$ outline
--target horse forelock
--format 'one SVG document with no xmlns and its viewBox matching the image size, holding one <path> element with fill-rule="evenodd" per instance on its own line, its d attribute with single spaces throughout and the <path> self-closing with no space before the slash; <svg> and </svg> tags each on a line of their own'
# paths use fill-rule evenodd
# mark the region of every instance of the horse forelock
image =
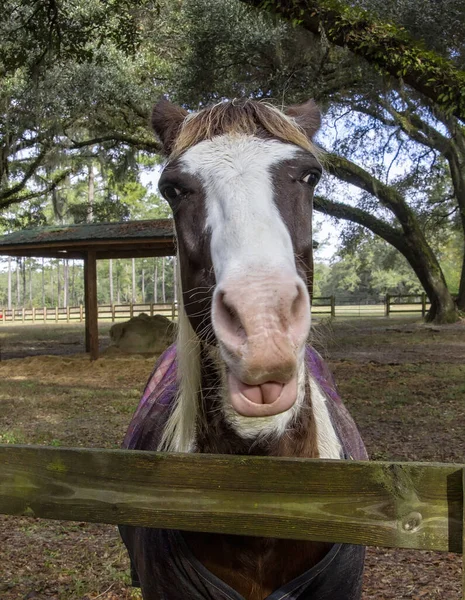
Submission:
<svg viewBox="0 0 465 600">
<path fill-rule="evenodd" d="M 284 142 L 293 144 L 313 153 L 318 157 L 321 153 L 317 147 L 307 136 L 305 132 L 292 117 L 286 115 L 271 104 L 259 101 L 246 99 L 223 102 L 188 115 L 184 120 L 177 135 L 170 158 L 176 158 L 188 149 L 205 140 L 209 140 L 217 136 L 226 135 L 247 135 L 268 138 L 274 138 Z"/>
</svg>

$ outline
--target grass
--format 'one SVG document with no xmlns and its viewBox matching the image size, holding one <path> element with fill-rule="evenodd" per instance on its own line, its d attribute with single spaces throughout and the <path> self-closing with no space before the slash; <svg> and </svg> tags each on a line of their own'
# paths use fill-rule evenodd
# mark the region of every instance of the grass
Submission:
<svg viewBox="0 0 465 600">
<path fill-rule="evenodd" d="M 0 443 L 23 443 L 62 446 L 100 447 L 115 448 L 120 446 L 126 429 L 154 363 L 154 358 L 125 357 L 105 358 L 93 363 L 84 355 L 70 356 L 37 356 L 0 362 Z M 26 597 L 62 600 L 90 600 L 97 597 L 103 600 L 135 600 L 140 598 L 139 591 L 130 588 L 128 559 L 114 527 L 82 523 L 49 522 L 41 520 L 0 516 L 0 539 L 5 540 L 0 546 L 0 562 L 3 571 L 0 577 L 0 599 L 5 600 L 21 600 Z M 23 339 L 27 338 L 25 327 L 21 333 Z"/>
</svg>

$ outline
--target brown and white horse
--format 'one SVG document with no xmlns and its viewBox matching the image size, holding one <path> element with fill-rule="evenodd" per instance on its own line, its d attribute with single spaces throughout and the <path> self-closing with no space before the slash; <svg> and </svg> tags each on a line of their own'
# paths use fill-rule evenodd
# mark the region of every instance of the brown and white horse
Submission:
<svg viewBox="0 0 465 600">
<path fill-rule="evenodd" d="M 312 101 L 290 108 L 286 114 L 267 104 L 246 100 L 221 103 L 192 115 L 163 99 L 153 108 L 152 123 L 168 158 L 158 187 L 172 208 L 176 229 L 182 298 L 176 354 L 177 389 L 169 403 L 159 401 L 154 418 L 145 417 L 128 447 L 179 452 L 222 453 L 340 459 L 345 452 L 324 392 L 308 366 L 306 348 L 311 322 L 309 290 L 312 276 L 312 197 L 322 171 L 312 139 L 320 123 L 320 113 Z M 292 595 L 286 585 L 307 572 L 322 572 L 327 562 L 337 564 L 335 544 L 183 532 L 182 539 L 159 541 L 153 530 L 141 528 L 121 528 L 146 599 L 211 598 L 312 598 L 359 599 L 363 551 L 348 555 L 340 584 L 309 595 Z M 178 574 L 165 586 L 154 581 L 170 577 L 162 552 L 169 553 Z M 184 576 L 196 580 L 180 592 L 173 590 Z M 174 556 L 177 543 L 181 553 L 192 552 L 192 559 L 182 562 Z M 208 572 L 213 578 L 205 589 Z"/>
</svg>

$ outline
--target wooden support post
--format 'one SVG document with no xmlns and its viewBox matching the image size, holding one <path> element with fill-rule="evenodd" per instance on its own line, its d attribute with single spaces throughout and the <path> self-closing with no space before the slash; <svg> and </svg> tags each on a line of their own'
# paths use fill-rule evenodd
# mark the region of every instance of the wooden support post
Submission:
<svg viewBox="0 0 465 600">
<path fill-rule="evenodd" d="M 426 314 L 426 293 L 423 292 L 421 295 L 421 301 L 422 309 L 421 307 L 422 313 L 422 317 L 425 318 Z"/>
<path fill-rule="evenodd" d="M 150 316 L 152 317 L 154 313 L 154 303 L 151 303 L 150 306 Z"/>
<path fill-rule="evenodd" d="M 82 304 L 80 304 L 79 309 L 79 317 L 81 323 L 83 320 L 83 308 Z"/>
<path fill-rule="evenodd" d="M 132 301 L 130 303 L 130 318 L 132 318 L 134 314 L 134 305 Z"/>
<path fill-rule="evenodd" d="M 36 317 L 36 310 L 34 306 L 32 309 L 32 319 L 33 323 L 35 323 Z"/>
<path fill-rule="evenodd" d="M 171 320 L 173 321 L 175 320 L 176 310 L 176 306 L 174 300 L 172 304 Z"/>
<path fill-rule="evenodd" d="M 336 307 L 335 302 L 335 296 L 333 295 L 331 295 L 330 300 L 331 313 L 331 317 L 335 317 L 336 315 L 336 310 L 335 312 Z"/>
<path fill-rule="evenodd" d="M 55 309 L 55 322 L 58 323 L 58 306 L 56 306 Z"/>
<path fill-rule="evenodd" d="M 96 259 L 96 255 L 95 251 L 89 250 L 84 259 L 84 276 L 85 298 L 85 344 L 86 352 L 89 352 L 91 360 L 96 360 L 98 357 L 98 316 L 97 293 L 97 282 Z"/>
<path fill-rule="evenodd" d="M 20 310 L 22 310 L 22 321 L 24 324 L 25 318 L 25 309 L 24 307 Z"/>
<path fill-rule="evenodd" d="M 70 321 L 70 308 L 68 304 L 66 311 L 67 323 L 71 322 Z"/>
<path fill-rule="evenodd" d="M 43 318 L 45 324 L 47 320 L 47 308 L 45 305 L 43 308 Z"/>
<path fill-rule="evenodd" d="M 391 297 L 389 293 L 386 293 L 385 302 L 385 316 L 388 317 L 390 316 L 390 305 Z"/>
<path fill-rule="evenodd" d="M 112 302 L 111 307 L 111 318 L 112 322 L 115 322 L 116 315 L 115 306 Z"/>
</svg>

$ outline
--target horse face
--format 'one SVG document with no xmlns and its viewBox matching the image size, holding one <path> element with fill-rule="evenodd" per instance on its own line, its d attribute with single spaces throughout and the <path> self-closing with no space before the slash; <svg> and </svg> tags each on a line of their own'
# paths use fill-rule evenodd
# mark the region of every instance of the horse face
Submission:
<svg viewBox="0 0 465 600">
<path fill-rule="evenodd" d="M 233 410 L 246 417 L 270 417 L 292 409 L 298 395 L 298 375 L 310 326 L 310 302 L 307 289 L 312 269 L 311 251 L 312 235 L 311 227 L 313 190 L 322 169 L 312 153 L 292 144 L 267 137 L 230 133 L 206 139 L 189 148 L 178 158 L 168 164 L 159 182 L 159 189 L 172 207 L 176 226 L 184 304 L 189 319 L 198 336 L 209 342 L 216 341 L 224 363 L 230 402 Z"/>
</svg>

